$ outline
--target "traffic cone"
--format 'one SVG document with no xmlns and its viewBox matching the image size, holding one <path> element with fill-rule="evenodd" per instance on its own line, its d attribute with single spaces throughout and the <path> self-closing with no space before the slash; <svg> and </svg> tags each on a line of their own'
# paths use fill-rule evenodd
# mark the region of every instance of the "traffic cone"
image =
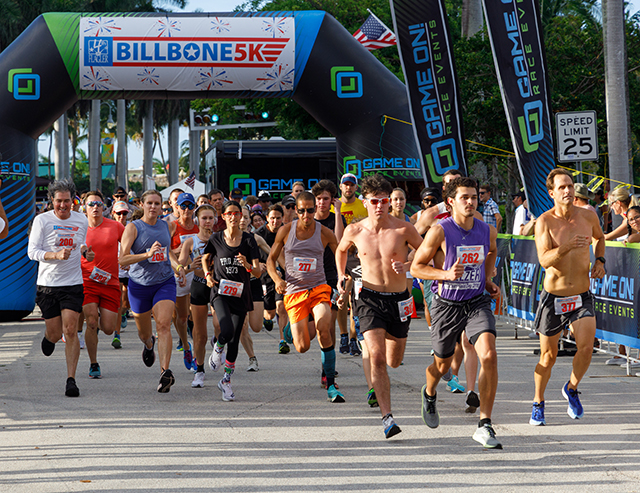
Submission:
<svg viewBox="0 0 640 493">
<path fill-rule="evenodd" d="M 417 315 L 417 313 L 414 299 L 412 297 L 412 314 L 410 318 L 413 319 L 420 319 L 421 317 Z"/>
</svg>

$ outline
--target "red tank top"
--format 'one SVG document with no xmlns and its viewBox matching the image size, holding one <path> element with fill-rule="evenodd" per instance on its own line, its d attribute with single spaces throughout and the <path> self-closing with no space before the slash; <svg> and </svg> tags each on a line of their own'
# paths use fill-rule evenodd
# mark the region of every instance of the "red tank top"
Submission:
<svg viewBox="0 0 640 493">
<path fill-rule="evenodd" d="M 182 226 L 178 221 L 175 221 L 176 229 L 171 239 L 171 248 L 172 250 L 176 249 L 179 245 L 189 237 L 193 235 L 197 235 L 199 228 L 196 224 L 192 229 L 187 229 Z"/>
</svg>

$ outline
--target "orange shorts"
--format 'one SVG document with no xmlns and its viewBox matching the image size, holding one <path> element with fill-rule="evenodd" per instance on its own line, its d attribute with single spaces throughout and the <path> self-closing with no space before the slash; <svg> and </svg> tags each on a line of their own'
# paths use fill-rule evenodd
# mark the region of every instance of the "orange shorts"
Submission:
<svg viewBox="0 0 640 493">
<path fill-rule="evenodd" d="M 322 303 L 326 303 L 330 304 L 332 288 L 325 283 L 314 288 L 296 293 L 284 296 L 284 305 L 290 320 L 292 324 L 300 321 L 307 317 L 311 314 L 314 307 Z"/>
<path fill-rule="evenodd" d="M 104 285 L 91 280 L 86 280 L 84 283 L 84 297 L 83 306 L 92 303 L 96 303 L 100 307 L 113 312 L 118 312 L 120 307 L 121 302 L 120 285 Z"/>
</svg>

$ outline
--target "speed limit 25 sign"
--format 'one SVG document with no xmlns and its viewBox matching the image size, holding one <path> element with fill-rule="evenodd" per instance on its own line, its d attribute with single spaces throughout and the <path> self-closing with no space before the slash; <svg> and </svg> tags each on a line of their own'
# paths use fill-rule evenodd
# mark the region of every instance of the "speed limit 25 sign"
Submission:
<svg viewBox="0 0 640 493">
<path fill-rule="evenodd" d="M 595 111 L 589 110 L 578 112 L 566 112 L 556 113 L 557 145 L 557 158 L 559 162 L 586 161 L 596 161 L 598 157 L 597 120 Z"/>
</svg>

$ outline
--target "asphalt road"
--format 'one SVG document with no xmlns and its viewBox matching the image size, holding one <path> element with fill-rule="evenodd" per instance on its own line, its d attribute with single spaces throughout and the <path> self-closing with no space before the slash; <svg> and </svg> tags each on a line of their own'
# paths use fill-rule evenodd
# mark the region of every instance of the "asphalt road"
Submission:
<svg viewBox="0 0 640 493">
<path fill-rule="evenodd" d="M 95 381 L 88 377 L 89 360 L 85 349 L 81 355 L 77 380 L 81 394 L 79 398 L 64 397 L 66 375 L 63 344 L 59 342 L 53 355 L 46 359 L 39 349 L 45 322 L 33 319 L 13 324 L 0 324 L 0 492 L 144 491 L 235 492 L 356 491 L 414 491 L 424 489 L 444 491 L 640 491 L 640 414 L 638 407 L 640 379 L 626 376 L 622 368 L 603 365 L 608 356 L 597 354 L 580 388 L 585 414 L 581 420 L 570 420 L 560 390 L 570 373 L 571 358 L 559 358 L 548 386 L 545 428 L 528 425 L 532 401 L 535 340 L 514 337 L 513 327 L 499 323 L 498 349 L 500 382 L 492 422 L 505 449 L 486 451 L 471 438 L 477 423 L 477 415 L 464 414 L 464 394 L 450 394 L 441 382 L 438 404 L 442 424 L 435 431 L 426 427 L 420 418 L 420 391 L 429 357 L 430 343 L 425 320 L 413 320 L 403 366 L 391 371 L 393 414 L 403 433 L 385 441 L 379 411 L 368 407 L 361 358 L 337 355 L 338 381 L 347 403 L 330 404 L 320 384 L 320 352 L 315 342 L 308 354 L 277 355 L 277 331 L 253 335 L 260 372 L 246 373 L 248 359 L 241 348 L 233 380 L 236 402 L 223 402 L 216 385 L 219 376 L 208 371 L 205 389 L 191 389 L 192 374 L 183 367 L 181 352 L 173 351 L 172 365 L 177 381 L 168 394 L 158 394 L 159 365 L 146 369 L 141 360 L 141 346 L 132 320 L 122 335 L 123 348 L 117 351 L 110 346 L 110 338 L 101 333 L 98 357 L 104 378 Z"/>
</svg>

